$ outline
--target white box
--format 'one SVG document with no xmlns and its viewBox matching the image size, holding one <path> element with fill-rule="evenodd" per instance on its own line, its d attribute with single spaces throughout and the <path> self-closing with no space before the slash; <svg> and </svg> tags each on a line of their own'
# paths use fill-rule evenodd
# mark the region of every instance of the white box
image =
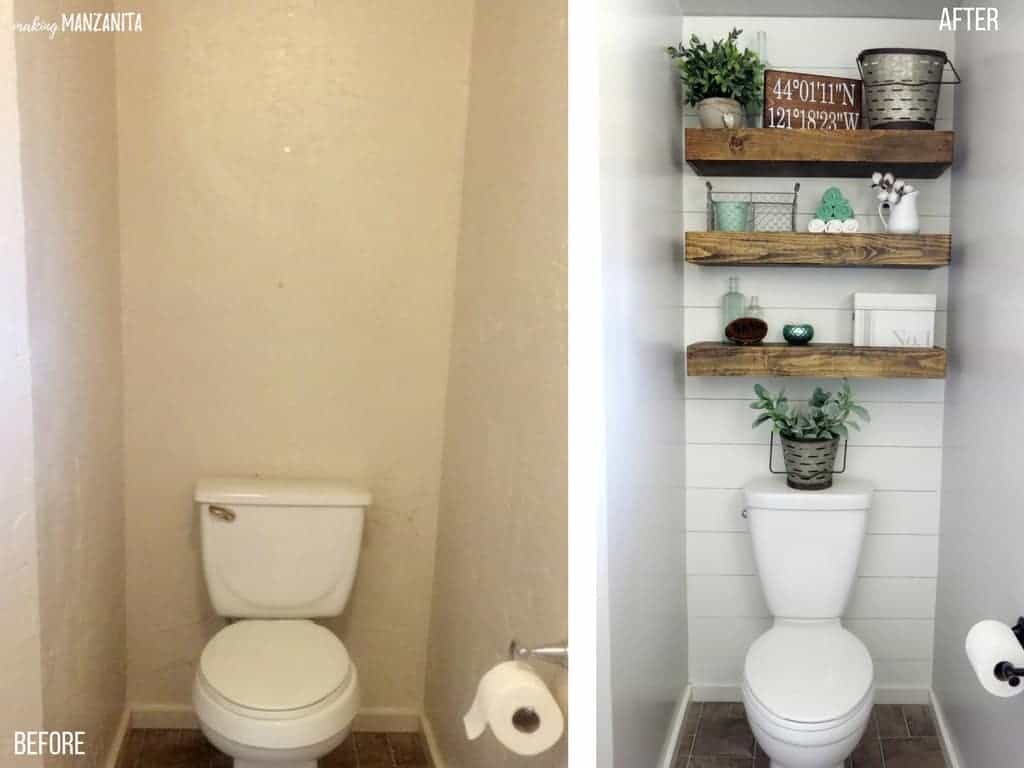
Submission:
<svg viewBox="0 0 1024 768">
<path fill-rule="evenodd" d="M 936 302 L 936 294 L 910 293 L 854 293 L 854 346 L 883 347 L 932 347 L 934 343 L 934 333 Z"/>
</svg>

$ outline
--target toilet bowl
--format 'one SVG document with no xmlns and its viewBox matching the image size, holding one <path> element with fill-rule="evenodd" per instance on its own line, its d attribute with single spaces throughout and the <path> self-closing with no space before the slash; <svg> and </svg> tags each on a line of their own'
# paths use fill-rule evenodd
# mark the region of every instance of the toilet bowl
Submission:
<svg viewBox="0 0 1024 768">
<path fill-rule="evenodd" d="M 874 699 L 872 659 L 862 642 L 842 627 L 837 620 L 818 622 L 777 620 L 773 628 L 758 638 L 749 650 L 744 665 L 743 698 L 748 720 L 761 747 L 772 759 L 772 768 L 837 768 L 853 750 L 866 729 Z"/>
<path fill-rule="evenodd" d="M 310 620 L 340 615 L 349 598 L 357 567 L 365 510 L 371 499 L 367 492 L 336 481 L 292 481 L 261 478 L 213 478 L 199 481 L 195 494 L 199 515 L 205 581 L 216 613 L 235 620 L 212 637 L 202 652 L 193 686 L 193 705 L 202 730 L 214 746 L 234 759 L 234 768 L 316 768 L 317 760 L 338 746 L 347 737 L 359 706 L 359 685 L 357 671 L 344 645 L 330 630 Z"/>
<path fill-rule="evenodd" d="M 200 726 L 207 738 L 224 753 L 235 758 L 235 768 L 307 768 L 315 768 L 317 758 L 331 751 L 347 737 L 359 703 L 358 675 L 342 643 L 328 630 L 307 620 L 245 620 L 227 626 L 214 636 L 203 651 L 193 687 L 193 701 Z"/>
<path fill-rule="evenodd" d="M 788 488 L 780 478 L 762 478 L 744 487 L 744 499 L 756 564 L 768 608 L 776 618 L 772 627 L 751 644 L 744 662 L 743 697 L 747 717 L 758 743 L 771 760 L 771 768 L 839 768 L 861 739 L 869 720 L 874 697 L 872 660 L 864 644 L 841 625 L 840 618 L 853 588 L 873 488 L 864 481 L 843 476 L 825 491 L 801 491 Z"/>
</svg>

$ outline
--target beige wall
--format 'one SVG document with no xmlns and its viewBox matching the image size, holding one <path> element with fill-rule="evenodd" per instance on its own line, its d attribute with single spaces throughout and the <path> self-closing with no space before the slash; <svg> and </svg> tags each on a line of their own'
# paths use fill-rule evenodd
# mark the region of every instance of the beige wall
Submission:
<svg viewBox="0 0 1024 768">
<path fill-rule="evenodd" d="M 14 35 L 11 31 L 13 0 L 0 0 L 0 133 L 5 139 L 0 145 L 0 411 L 3 415 L 3 427 L 0 431 L 0 614 L 3 618 L 3 630 L 0 634 L 0 660 L 4 666 L 0 681 L 0 764 L 41 765 L 41 758 L 13 757 L 13 731 L 37 729 L 42 725 L 40 650 L 33 451 L 32 384 L 26 293 L 24 222 L 21 182 L 20 139 Z"/>
<path fill-rule="evenodd" d="M 567 635 L 567 466 L 566 379 L 567 287 L 566 7 L 558 0 L 501 3 L 480 1 L 476 5 L 471 68 L 472 76 L 452 352 L 447 402 L 444 465 L 428 664 L 426 711 L 449 768 L 493 767 L 522 762 L 500 748 L 489 732 L 473 743 L 465 740 L 461 719 L 471 701 L 479 675 L 501 658 L 513 634 L 529 644 L 557 641 Z M 530 765 L 565 766 L 565 740 Z"/>
<path fill-rule="evenodd" d="M 106 753 L 125 705 L 125 583 L 121 456 L 122 452 L 120 294 L 117 212 L 117 167 L 113 40 L 110 35 L 64 34 L 51 41 L 44 33 L 19 33 L 17 39 L 25 207 L 28 298 L 32 357 L 35 458 L 44 723 L 48 730 L 86 730 L 88 759 L 48 759 L 48 764 L 94 765 Z M 62 11 L 101 10 L 110 3 L 22 0 L 14 4 L 18 20 L 59 19 Z"/>
<path fill-rule="evenodd" d="M 255 473 L 348 478 L 373 490 L 355 589 L 344 615 L 331 623 L 346 643 L 360 671 L 364 706 L 419 708 L 422 702 L 465 127 L 468 51 L 473 11 L 469 0 L 434 2 L 257 3 L 240 12 L 234 3 L 145 0 L 124 5 L 144 12 L 145 32 L 117 37 L 125 362 L 125 453 L 128 556 L 129 700 L 141 703 L 188 704 L 195 662 L 219 620 L 212 614 L 201 572 L 192 485 L 204 473 Z"/>
<path fill-rule="evenodd" d="M 48 730 L 86 730 L 88 759 L 47 759 L 49 765 L 94 765 L 107 752 L 125 706 L 125 581 L 121 459 L 121 357 L 119 256 L 118 251 L 116 114 L 114 88 L 114 41 L 110 35 L 60 35 L 52 41 L 44 34 L 17 34 L 17 60 L 24 182 L 29 308 L 35 435 L 35 488 L 39 550 L 39 609 L 42 632 L 43 718 Z M 102 10 L 104 2 L 15 1 L 17 19 L 60 18 L 60 12 L 79 9 Z"/>
</svg>

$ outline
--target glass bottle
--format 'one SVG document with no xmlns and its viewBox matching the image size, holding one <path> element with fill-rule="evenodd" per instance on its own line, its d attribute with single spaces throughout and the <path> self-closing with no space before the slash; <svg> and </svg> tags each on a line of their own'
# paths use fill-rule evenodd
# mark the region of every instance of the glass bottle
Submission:
<svg viewBox="0 0 1024 768">
<path fill-rule="evenodd" d="M 722 318 L 723 340 L 727 340 L 724 333 L 725 327 L 734 320 L 744 315 L 745 302 L 745 298 L 739 289 L 739 277 L 729 277 L 729 291 L 722 296 Z"/>
<path fill-rule="evenodd" d="M 764 311 L 758 301 L 758 296 L 754 295 L 750 297 L 750 302 L 745 311 L 743 316 L 757 319 L 764 320 Z"/>
</svg>

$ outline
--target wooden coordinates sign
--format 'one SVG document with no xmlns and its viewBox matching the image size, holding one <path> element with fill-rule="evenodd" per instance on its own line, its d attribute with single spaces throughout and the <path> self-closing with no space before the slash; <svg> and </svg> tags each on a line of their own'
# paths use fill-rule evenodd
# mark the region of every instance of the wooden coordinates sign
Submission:
<svg viewBox="0 0 1024 768">
<path fill-rule="evenodd" d="M 862 80 L 775 70 L 765 70 L 763 127 L 770 128 L 836 130 L 852 130 L 861 128 L 862 110 Z"/>
</svg>

